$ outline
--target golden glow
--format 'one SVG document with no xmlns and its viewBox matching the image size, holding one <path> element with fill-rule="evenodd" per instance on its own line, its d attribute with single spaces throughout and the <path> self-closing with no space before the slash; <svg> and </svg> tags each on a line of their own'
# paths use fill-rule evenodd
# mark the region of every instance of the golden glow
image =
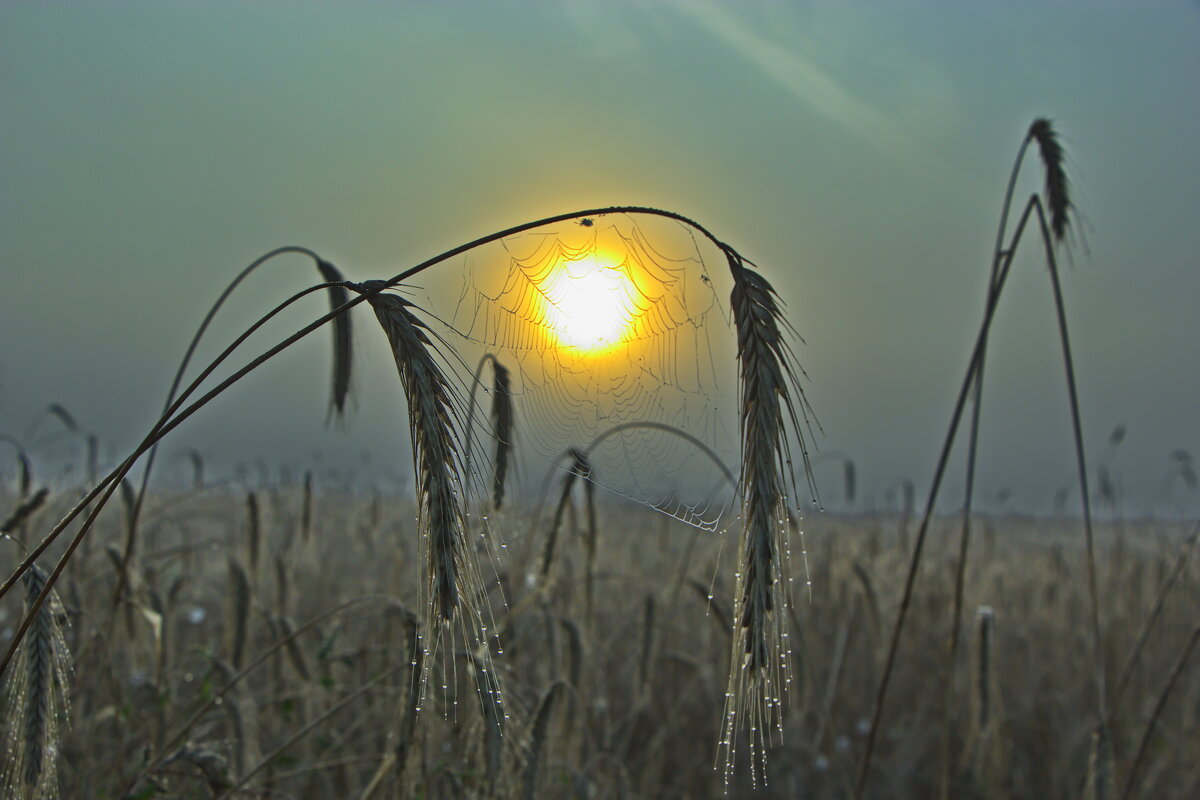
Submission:
<svg viewBox="0 0 1200 800">
<path fill-rule="evenodd" d="M 592 354 L 608 351 L 620 343 L 629 331 L 637 315 L 637 288 L 622 268 L 604 265 L 590 255 L 580 259 L 560 262 L 542 285 L 543 295 L 546 301 L 546 322 L 561 346 Z"/>
</svg>

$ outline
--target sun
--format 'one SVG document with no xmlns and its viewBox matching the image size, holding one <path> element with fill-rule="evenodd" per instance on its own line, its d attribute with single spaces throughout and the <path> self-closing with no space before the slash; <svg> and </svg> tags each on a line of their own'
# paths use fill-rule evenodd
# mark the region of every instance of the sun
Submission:
<svg viewBox="0 0 1200 800">
<path fill-rule="evenodd" d="M 593 355 L 614 349 L 627 337 L 638 314 L 637 287 L 622 268 L 604 264 L 592 254 L 579 259 L 560 261 L 541 287 L 546 304 L 546 323 L 560 346 Z"/>
</svg>

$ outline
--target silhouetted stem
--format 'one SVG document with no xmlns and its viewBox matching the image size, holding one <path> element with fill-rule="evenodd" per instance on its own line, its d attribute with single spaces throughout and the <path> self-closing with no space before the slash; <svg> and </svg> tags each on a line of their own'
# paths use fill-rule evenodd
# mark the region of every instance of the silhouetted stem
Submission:
<svg viewBox="0 0 1200 800">
<path fill-rule="evenodd" d="M 1127 800 L 1131 797 L 1138 771 L 1147 751 L 1149 743 L 1158 719 L 1165 707 L 1167 699 L 1197 644 L 1200 639 L 1200 627 L 1196 627 L 1170 673 L 1153 711 L 1147 723 L 1134 759 L 1131 763 L 1125 787 L 1122 796 L 1122 800 Z"/>
<path fill-rule="evenodd" d="M 1074 369 L 1064 305 L 1053 243 L 1040 200 L 1035 203 L 1051 279 L 1064 361 L 1080 486 L 1086 547 L 1093 642 L 1093 652 L 1096 683 L 1098 723 L 1102 726 L 1107 725 L 1106 676 L 1100 626 L 1094 545 L 1087 472 Z"/>
<path fill-rule="evenodd" d="M 240 778 L 235 784 L 216 796 L 216 800 L 221 800 L 235 794 L 240 795 L 245 793 L 240 790 L 254 775 L 273 762 L 280 754 L 331 716 L 343 708 L 349 703 L 408 665 L 406 663 L 392 667 L 353 691 L 310 721 L 264 757 L 260 762 Z"/>
<path fill-rule="evenodd" d="M 1119 676 L 1114 691 L 1114 705 L 1118 703 L 1132 675 L 1135 665 L 1172 589 L 1182 573 L 1192 549 L 1200 536 L 1200 519 L 1195 524 L 1192 532 L 1182 546 L 1170 573 L 1160 589 L 1153 608 L 1147 619 L 1143 622 L 1129 656 Z"/>
<path fill-rule="evenodd" d="M 276 641 L 262 652 L 251 662 L 234 675 L 218 690 L 212 693 L 170 737 L 159 751 L 159 757 L 151 761 L 154 756 L 153 752 L 147 754 L 147 763 L 129 783 L 121 797 L 127 797 L 142 779 L 164 765 L 167 759 L 165 753 L 182 744 L 193 727 L 208 712 L 219 705 L 227 694 L 271 655 L 321 622 L 365 602 L 380 600 L 395 602 L 389 595 L 371 594 L 354 598 L 314 616 L 302 625 Z"/>
<path fill-rule="evenodd" d="M 965 405 L 980 364 L 998 301 L 1011 266 L 1016 243 L 1020 241 L 1029 218 L 1037 202 L 1035 195 L 1026 205 L 1013 238 L 1014 245 L 1007 253 L 993 292 L 990 296 L 964 379 L 957 398 L 951 420 L 934 473 L 931 489 L 917 534 L 898 615 L 892 634 L 883 674 L 876 696 L 871 727 L 866 742 L 854 796 L 858 800 L 862 798 L 876 739 L 882 717 L 882 711 L 894 666 L 899 640 L 908 611 L 930 521 Z"/>
<path fill-rule="evenodd" d="M 118 486 L 132 468 L 137 459 L 171 430 L 235 381 L 249 372 L 251 368 L 247 366 L 168 422 L 165 414 L 134 452 L 85 496 L 32 551 L 0 588 L 0 597 L 7 593 L 20 577 L 92 500 L 99 499 L 47 579 L 45 587 L 26 615 L 0 665 L 0 677 L 4 674 L 22 639 L 66 564 Z M 179 407 L 218 366 L 243 342 L 269 320 L 296 301 L 310 293 L 327 288 L 328 284 L 320 284 L 293 295 L 255 323 L 243 333 L 199 375 L 182 395 L 172 405 L 169 413 L 174 413 Z"/>
<path fill-rule="evenodd" d="M 268 252 L 246 266 L 228 285 L 209 310 L 190 342 L 172 381 L 161 416 L 165 419 L 170 411 L 183 376 L 200 341 L 218 312 L 228 298 L 241 282 L 263 263 L 283 254 L 304 254 L 319 263 L 320 257 L 311 249 L 294 246 L 284 246 Z M 114 608 L 122 596 L 127 579 L 127 570 L 134 549 L 136 529 L 149 479 L 157 454 L 157 440 L 147 453 L 146 463 L 130 514 L 126 546 L 122 554 L 113 601 Z"/>
<path fill-rule="evenodd" d="M 964 504 L 962 513 L 958 560 L 955 572 L 954 602 L 945 666 L 947 699 L 944 706 L 942 739 L 943 761 L 941 797 L 948 798 L 949 786 L 950 707 L 949 694 L 953 689 L 954 666 L 960 638 L 966 564 L 969 548 L 970 528 L 977 459 L 978 434 L 980 425 L 986 357 L 986 341 L 979 362 L 974 387 L 966 466 Z M 996 290 L 996 282 L 1005 251 L 1003 244 L 1015 186 L 1025 155 L 1032 137 L 1027 133 L 1020 146 L 1009 176 L 1001 212 L 989 275 L 986 304 L 991 304 Z M 1016 240 L 1006 250 L 1015 250 Z"/>
<path fill-rule="evenodd" d="M 701 440 L 684 431 L 666 424 L 650 421 L 633 421 L 616 425 L 597 435 L 583 451 L 585 455 L 590 455 L 594 448 L 608 438 L 625 430 L 638 429 L 657 430 L 674 435 L 693 445 L 708 457 L 714 464 L 730 486 L 736 489 L 737 482 L 732 473 L 715 452 Z"/>
<path fill-rule="evenodd" d="M 102 497 L 47 579 L 45 587 L 25 617 L 0 665 L 0 677 L 4 674 L 32 621 L 69 559 L 116 488 L 139 457 L 164 436 L 222 392 L 270 359 L 334 318 L 372 297 L 437 264 L 481 246 L 543 226 L 574 219 L 612 214 L 639 214 L 675 220 L 696 230 L 724 252 L 731 249 L 703 226 L 687 217 L 670 211 L 639 206 L 611 206 L 561 214 L 518 225 L 481 237 L 429 259 L 390 279 L 363 290 L 338 308 L 330 311 L 273 347 L 230 376 L 195 402 L 169 419 L 164 415 L 134 452 L 84 497 L 0 587 L 0 597 L 4 596 L 37 558 L 87 505 L 103 493 Z M 275 313 L 301 296 L 318 289 L 327 288 L 328 284 L 322 284 L 299 293 L 248 330 L 192 384 L 189 392 L 172 404 L 172 413 L 229 352 Z"/>
</svg>

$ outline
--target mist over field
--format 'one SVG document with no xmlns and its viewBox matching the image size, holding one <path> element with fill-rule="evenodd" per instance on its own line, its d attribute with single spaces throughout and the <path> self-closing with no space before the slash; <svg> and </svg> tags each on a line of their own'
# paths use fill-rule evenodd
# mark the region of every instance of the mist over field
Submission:
<svg viewBox="0 0 1200 800">
<path fill-rule="evenodd" d="M 191 331 L 228 280 L 252 258 L 285 243 L 310 246 L 356 280 L 388 277 L 444 249 L 508 225 L 563 211 L 626 203 L 668 208 L 698 219 L 755 261 L 778 289 L 805 344 L 796 351 L 821 429 L 813 444 L 858 464 L 860 502 L 883 507 L 887 491 L 905 478 L 924 491 L 983 303 L 989 250 L 1015 144 L 1033 116 L 1049 116 L 1063 134 L 1079 215 L 1065 280 L 1088 449 L 1098 459 L 1116 425 L 1128 430 L 1110 465 L 1130 513 L 1192 514 L 1200 497 L 1173 473 L 1172 451 L 1200 452 L 1194 417 L 1198 232 L 1193 220 L 1200 177 L 1200 116 L 1192 79 L 1200 66 L 1200 16 L 1194 3 L 950 5 L 620 3 L 342 5 L 5 3 L 0 10 L 0 84 L 5 132 L 0 175 L 0 263 L 3 267 L 0 428 L 67 460 L 43 409 L 60 402 L 101 439 L 104 457 L 119 458 L 151 422 Z M 355 472 L 355 480 L 382 486 L 408 473 L 399 395 L 383 344 L 362 315 L 356 409 L 344 430 L 324 431 L 326 342 L 309 341 L 240 386 L 166 442 L 171 454 L 197 449 L 227 474 L 240 462 Z M 1071 478 L 1070 433 L 1045 269 L 1033 247 L 1018 260 L 990 350 L 981 453 L 981 507 L 1048 513 Z M 269 306 L 315 279 L 306 266 L 280 264 L 249 282 L 220 316 L 221 330 L 239 329 Z M 838 507 L 839 466 L 832 457 L 816 467 L 829 507 Z M 316 298 L 274 330 L 277 337 L 322 311 Z M 1031 169 L 1017 194 L 1038 189 Z"/>
</svg>

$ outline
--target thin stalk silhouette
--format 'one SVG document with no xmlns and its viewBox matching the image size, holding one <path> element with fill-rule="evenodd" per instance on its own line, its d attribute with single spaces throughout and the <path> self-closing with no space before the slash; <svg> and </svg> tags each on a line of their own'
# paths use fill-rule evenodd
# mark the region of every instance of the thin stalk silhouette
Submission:
<svg viewBox="0 0 1200 800">
<path fill-rule="evenodd" d="M 941 745 L 943 758 L 940 792 L 943 800 L 949 796 L 950 772 L 950 713 L 954 668 L 961 635 L 966 565 L 971 531 L 970 525 L 974 493 L 987 345 L 986 340 L 981 352 L 973 386 L 972 407 L 966 459 L 965 486 L 957 563 L 955 571 L 954 598 L 949 637 L 943 670 L 948 693 L 944 702 Z M 991 305 L 998 290 L 997 279 L 1006 254 L 1016 249 L 1016 238 L 1005 247 L 1008 220 L 1017 183 L 1030 143 L 1035 140 L 1035 128 L 1041 120 L 1037 120 L 1028 130 L 1019 147 L 1008 178 L 992 254 L 985 305 Z"/>
<path fill-rule="evenodd" d="M 281 255 L 298 254 L 312 259 L 327 282 L 326 287 L 331 291 L 331 301 L 336 309 L 339 287 L 344 301 L 345 289 L 336 285 L 343 278 L 330 263 L 308 248 L 296 246 L 283 246 L 270 251 L 251 262 L 229 283 L 210 308 L 190 342 L 172 380 L 162 412 L 165 418 L 169 413 L 184 375 L 201 340 L 219 311 L 238 286 L 260 266 Z M 155 442 L 148 451 L 144 468 L 131 510 L 126 544 L 121 557 L 113 600 L 114 607 L 120 602 L 127 580 L 128 565 L 132 557 L 136 540 L 136 531 L 149 481 L 157 454 L 159 443 Z M 334 386 L 331 402 L 331 412 L 342 413 L 349 386 L 351 348 L 347 314 L 337 319 L 345 321 L 335 329 Z"/>
<path fill-rule="evenodd" d="M 910 604 L 929 524 L 967 398 L 978 377 L 992 321 L 1017 248 L 1030 217 L 1036 215 L 1049 269 L 1062 348 L 1082 500 L 1089 583 L 1098 726 L 1101 730 L 1106 726 L 1105 675 L 1100 634 L 1093 537 L 1082 433 L 1073 363 L 1051 231 L 1039 196 L 1034 193 L 1027 202 L 998 276 L 989 298 L 984 317 L 955 406 L 950 426 L 937 463 L 928 499 L 916 539 L 899 611 L 891 639 L 883 675 L 876 696 L 872 721 L 861 763 L 854 796 L 860 800 L 863 795 L 900 638 Z"/>
<path fill-rule="evenodd" d="M 1139 770 L 1147 752 L 1157 721 L 1165 707 L 1167 699 L 1197 644 L 1200 639 L 1200 626 L 1193 630 L 1189 639 L 1172 668 L 1147 723 L 1134 758 L 1130 765 L 1125 787 L 1121 796 L 1122 800 L 1127 800 L 1132 796 Z"/>
</svg>

